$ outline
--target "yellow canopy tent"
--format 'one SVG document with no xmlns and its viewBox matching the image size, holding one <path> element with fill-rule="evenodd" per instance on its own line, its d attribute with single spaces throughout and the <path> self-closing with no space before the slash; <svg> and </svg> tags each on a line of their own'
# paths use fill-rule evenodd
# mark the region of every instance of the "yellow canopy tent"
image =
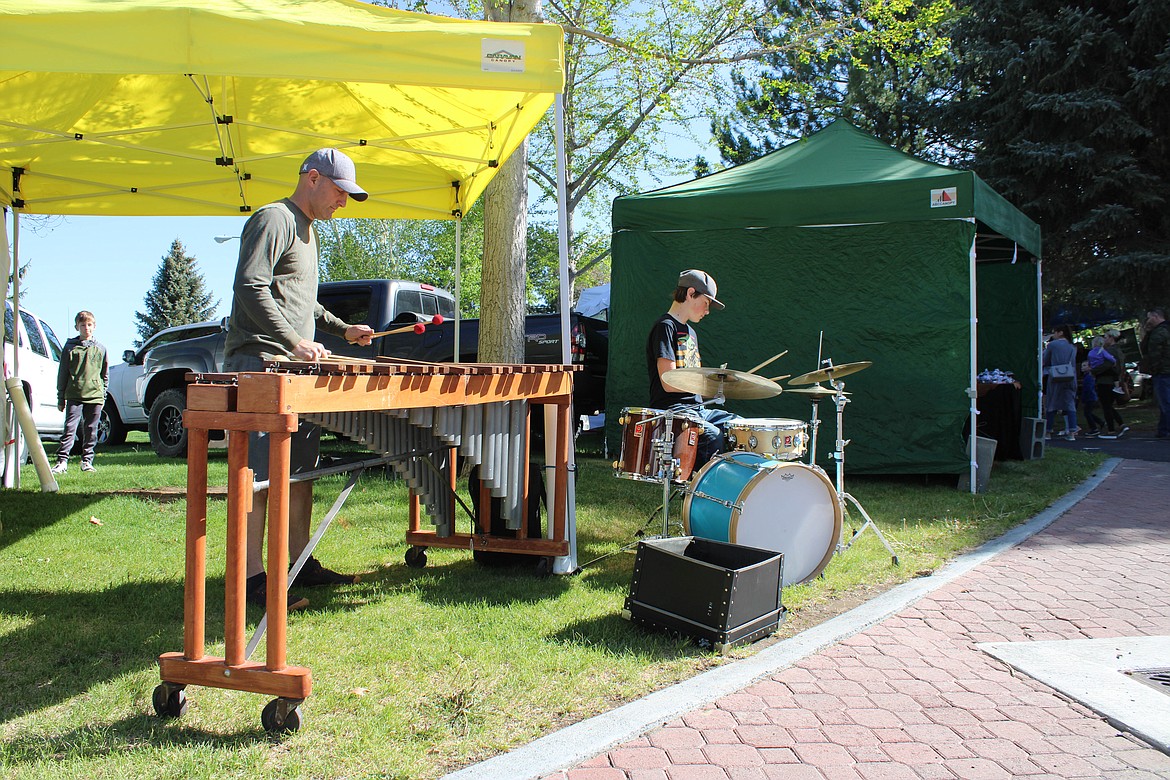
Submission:
<svg viewBox="0 0 1170 780">
<path fill-rule="evenodd" d="M 516 149 L 564 88 L 563 34 L 559 26 L 468 21 L 398 11 L 349 0 L 0 0 L 0 205 L 17 213 L 76 215 L 241 215 L 290 193 L 299 163 L 314 149 L 329 146 L 343 150 L 355 160 L 361 184 L 371 195 L 352 216 L 459 219 L 486 187 L 500 164 Z M 13 264 L 18 261 L 19 222 L 15 220 Z M 4 221 L 0 220 L 5 256 L 9 247 Z M 567 269 L 562 267 L 562 295 L 567 294 Z"/>
<path fill-rule="evenodd" d="M 297 164 L 315 148 L 333 145 L 353 157 L 370 197 L 359 212 L 363 217 L 456 218 L 481 194 L 500 163 L 514 151 L 563 88 L 562 30 L 555 26 L 464 21 L 398 11 L 348 0 L 0 0 L 0 166 L 12 176 L 0 176 L 0 203 L 25 213 L 111 215 L 223 215 L 244 213 L 288 194 Z"/>
</svg>

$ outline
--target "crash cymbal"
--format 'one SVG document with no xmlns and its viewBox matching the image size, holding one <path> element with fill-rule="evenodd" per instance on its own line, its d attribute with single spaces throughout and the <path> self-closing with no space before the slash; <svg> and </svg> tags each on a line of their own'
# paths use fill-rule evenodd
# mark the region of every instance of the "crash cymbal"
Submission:
<svg viewBox="0 0 1170 780">
<path fill-rule="evenodd" d="M 834 396 L 838 392 L 831 388 L 818 384 L 809 387 L 795 387 L 789 388 L 784 392 L 789 393 L 798 393 L 812 396 L 818 400 L 822 398 Z M 847 396 L 852 394 L 844 390 L 842 394 Z"/>
<path fill-rule="evenodd" d="M 681 368 L 668 371 L 662 375 L 662 382 L 685 392 L 693 392 L 705 398 L 713 398 L 721 391 L 727 399 L 761 399 L 777 395 L 783 390 L 780 386 L 769 379 L 745 372 L 721 368 Z"/>
<path fill-rule="evenodd" d="M 826 380 L 832 381 L 862 370 L 871 366 L 873 361 L 861 361 L 851 363 L 832 365 L 804 374 L 789 380 L 788 384 L 795 385 L 815 384 Z"/>
</svg>

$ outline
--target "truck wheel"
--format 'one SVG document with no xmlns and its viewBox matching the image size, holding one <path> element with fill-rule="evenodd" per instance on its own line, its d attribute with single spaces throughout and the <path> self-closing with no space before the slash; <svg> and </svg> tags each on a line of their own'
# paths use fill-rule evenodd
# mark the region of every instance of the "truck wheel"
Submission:
<svg viewBox="0 0 1170 780">
<path fill-rule="evenodd" d="M 127 429 L 111 399 L 108 396 L 100 415 L 96 443 L 100 445 L 120 445 L 126 443 Z"/>
<path fill-rule="evenodd" d="M 185 391 L 181 389 L 170 389 L 161 393 L 151 407 L 148 425 L 148 432 L 151 445 L 159 457 L 182 457 L 186 456 L 188 435 L 187 429 L 183 427 L 183 413 L 185 409 Z"/>
</svg>

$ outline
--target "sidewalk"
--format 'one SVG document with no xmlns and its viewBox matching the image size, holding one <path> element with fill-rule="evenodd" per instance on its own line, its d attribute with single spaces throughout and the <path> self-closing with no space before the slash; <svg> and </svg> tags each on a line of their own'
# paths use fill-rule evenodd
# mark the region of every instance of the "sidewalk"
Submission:
<svg viewBox="0 0 1170 780">
<path fill-rule="evenodd" d="M 1170 756 L 1133 735 L 1138 733 L 1170 750 L 1170 692 L 1137 683 L 1117 669 L 1170 667 L 1170 483 L 1170 463 L 1129 460 L 1109 463 L 1109 473 L 1083 486 L 1043 516 L 935 574 L 886 594 L 901 601 L 875 617 L 876 602 L 820 626 L 837 633 L 819 644 L 813 629 L 745 659 L 546 737 L 526 747 L 456 773 L 454 777 L 540 777 L 588 780 L 755 780 L 762 778 L 1170 778 Z M 628 730 L 652 705 L 666 715 L 648 727 Z"/>
</svg>

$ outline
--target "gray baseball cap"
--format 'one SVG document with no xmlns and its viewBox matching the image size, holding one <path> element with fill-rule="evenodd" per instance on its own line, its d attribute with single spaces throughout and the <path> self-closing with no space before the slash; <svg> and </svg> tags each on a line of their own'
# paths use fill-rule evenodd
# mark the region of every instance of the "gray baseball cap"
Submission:
<svg viewBox="0 0 1170 780">
<path fill-rule="evenodd" d="M 681 272 L 678 283 L 678 287 L 693 288 L 699 293 L 707 296 L 716 310 L 721 310 L 725 308 L 724 304 L 716 299 L 717 285 L 714 279 L 707 273 L 701 270 L 692 269 Z"/>
<path fill-rule="evenodd" d="M 359 186 L 356 181 L 356 169 L 352 160 L 341 151 L 331 148 L 323 148 L 314 152 L 307 157 L 300 167 L 300 174 L 308 173 L 311 169 L 316 169 L 320 174 L 328 178 L 349 195 L 357 202 L 364 202 L 368 197 L 368 193 Z"/>
</svg>

